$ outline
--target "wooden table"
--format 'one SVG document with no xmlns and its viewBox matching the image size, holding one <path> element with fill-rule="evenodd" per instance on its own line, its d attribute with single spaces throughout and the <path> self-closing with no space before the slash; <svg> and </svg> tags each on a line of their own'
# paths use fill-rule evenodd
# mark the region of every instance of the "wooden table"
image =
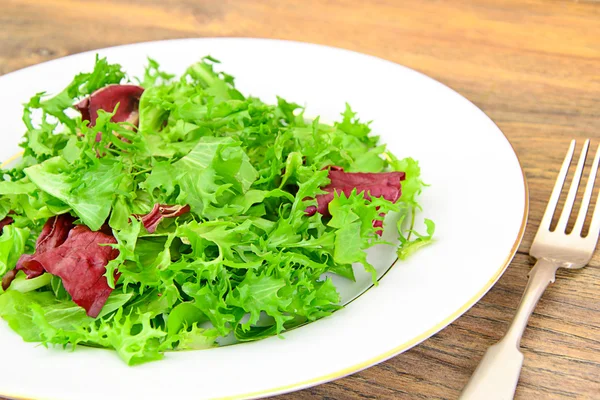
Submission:
<svg viewBox="0 0 600 400">
<path fill-rule="evenodd" d="M 175 0 L 130 1 L 0 0 L 0 74 L 77 52 L 133 42 L 186 37 L 234 36 L 281 38 L 337 46 L 379 56 L 421 71 L 458 91 L 486 112 L 512 141 L 528 178 L 531 200 L 530 221 L 525 238 L 511 266 L 497 284 L 477 305 L 446 329 L 419 346 L 384 363 L 338 381 L 283 396 L 287 399 L 329 398 L 334 399 L 371 398 L 456 398 L 486 349 L 503 335 L 518 303 L 532 262 L 527 254 L 558 169 L 571 138 L 591 138 L 600 143 L 600 3 L 561 1 L 488 0 L 482 1 L 304 0 L 291 1 Z M 598 252 L 588 267 L 577 272 L 559 271 L 556 284 L 550 287 L 536 309 L 522 342 L 525 360 L 516 399 L 565 398 L 600 398 L 600 256 Z"/>
</svg>

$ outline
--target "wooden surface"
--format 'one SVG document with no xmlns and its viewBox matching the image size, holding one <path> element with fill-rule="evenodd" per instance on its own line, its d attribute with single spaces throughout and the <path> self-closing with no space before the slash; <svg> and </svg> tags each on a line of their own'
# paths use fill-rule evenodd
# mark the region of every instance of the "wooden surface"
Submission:
<svg viewBox="0 0 600 400">
<path fill-rule="evenodd" d="M 531 262 L 527 254 L 560 163 L 571 138 L 589 138 L 600 144 L 600 4 L 592 2 L 497 0 L 478 1 L 306 0 L 291 1 L 175 0 L 130 1 L 0 0 L 0 74 L 77 52 L 125 43 L 185 37 L 236 36 L 279 38 L 327 44 L 379 56 L 421 71 L 458 91 L 486 112 L 508 136 L 521 160 L 528 179 L 531 199 L 530 222 L 518 254 L 498 284 L 472 309 L 446 329 L 419 346 L 384 363 L 343 379 L 281 397 L 285 399 L 422 398 L 456 399 L 486 348 L 503 335 L 518 303 Z M 537 307 L 523 339 L 524 365 L 516 399 L 600 398 L 600 258 L 598 251 L 591 264 L 581 271 L 561 271 Z"/>
</svg>

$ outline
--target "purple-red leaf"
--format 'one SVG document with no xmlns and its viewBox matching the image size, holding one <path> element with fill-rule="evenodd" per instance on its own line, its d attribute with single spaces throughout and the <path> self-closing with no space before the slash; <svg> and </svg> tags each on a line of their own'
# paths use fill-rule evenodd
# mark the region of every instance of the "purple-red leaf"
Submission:
<svg viewBox="0 0 600 400">
<path fill-rule="evenodd" d="M 36 252 L 32 255 L 22 255 L 17 264 L 17 270 L 23 270 L 29 278 L 38 276 L 45 272 L 61 277 L 64 288 L 71 296 L 74 302 L 85 309 L 89 317 L 96 317 L 100 312 L 112 290 L 108 285 L 105 275 L 107 263 L 118 256 L 119 251 L 107 245 L 117 243 L 116 239 L 106 230 L 92 231 L 86 226 L 82 225 L 73 226 L 74 218 L 67 214 L 63 214 L 52 218 L 47 221 L 36 243 Z M 115 272 L 115 280 L 119 274 Z"/>
<path fill-rule="evenodd" d="M 61 245 L 36 257 L 36 261 L 42 265 L 46 271 L 61 278 L 64 288 L 71 296 L 74 302 L 85 309 L 89 317 L 96 317 L 100 312 L 112 290 L 108 285 L 105 275 L 107 263 L 118 256 L 119 251 L 106 244 L 117 244 L 116 238 L 99 231 L 95 232 L 80 224 L 71 230 L 66 241 Z"/>
<path fill-rule="evenodd" d="M 329 203 L 333 200 L 335 193 L 343 193 L 349 197 L 351 193 L 355 188 L 358 193 L 364 192 L 365 198 L 369 199 L 372 197 L 382 197 L 392 202 L 396 202 L 400 198 L 401 192 L 401 181 L 405 179 L 405 172 L 365 173 L 354 173 L 344 172 L 340 167 L 332 167 L 329 171 L 330 184 L 322 189 L 329 193 L 316 195 L 317 206 L 310 206 L 305 210 L 306 214 L 310 216 L 318 212 L 326 216 L 330 216 L 328 208 Z"/>
<path fill-rule="evenodd" d="M 0 221 L 0 233 L 2 233 L 3 229 L 4 226 L 12 224 L 14 221 L 13 217 L 7 216 L 1 220 Z"/>
<path fill-rule="evenodd" d="M 6 291 L 14 279 L 15 279 L 17 271 L 16 269 L 12 269 L 7 272 L 6 273 L 2 278 L 1 285 L 3 290 Z"/>
<path fill-rule="evenodd" d="M 150 233 L 154 233 L 162 219 L 167 218 L 174 218 L 182 215 L 190 211 L 190 205 L 173 205 L 155 204 L 153 208 L 150 213 L 142 215 L 135 215 L 143 224 L 146 230 Z"/>
<path fill-rule="evenodd" d="M 36 242 L 35 255 L 25 254 L 21 256 L 16 265 L 16 270 L 23 270 L 29 279 L 39 276 L 44 273 L 45 269 L 36 259 L 36 257 L 63 244 L 67 239 L 69 233 L 74 227 L 75 218 L 68 214 L 62 214 L 48 219 L 43 228 L 41 233 Z"/>
<path fill-rule="evenodd" d="M 89 127 L 94 127 L 98 114 L 98 110 L 103 110 L 111 113 L 119 103 L 116 114 L 110 119 L 114 122 L 129 122 L 136 126 L 139 119 L 139 104 L 140 98 L 144 90 L 143 88 L 135 85 L 109 85 L 96 91 L 86 98 L 74 106 L 81 112 L 82 119 L 90 121 Z"/>
</svg>

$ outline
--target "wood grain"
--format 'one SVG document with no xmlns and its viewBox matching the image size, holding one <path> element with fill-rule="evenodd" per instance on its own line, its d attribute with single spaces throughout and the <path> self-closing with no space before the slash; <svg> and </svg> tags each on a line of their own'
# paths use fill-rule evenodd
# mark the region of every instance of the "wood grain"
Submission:
<svg viewBox="0 0 600 400">
<path fill-rule="evenodd" d="M 379 56 L 421 71 L 458 91 L 486 112 L 506 134 L 518 153 L 528 179 L 531 199 L 530 222 L 518 254 L 498 284 L 472 309 L 446 329 L 419 346 L 384 363 L 344 379 L 280 397 L 284 399 L 357 399 L 361 398 L 402 399 L 456 399 L 486 348 L 503 335 L 520 299 L 531 263 L 527 254 L 559 166 L 571 138 L 600 140 L 600 4 L 596 2 L 498 0 L 466 1 L 321 0 L 287 1 L 177 0 L 89 1 L 47 0 L 0 0 L 0 74 L 72 53 L 126 43 L 181 37 L 234 36 L 280 38 L 332 45 Z M 561 271 L 540 302 L 523 338 L 525 361 L 516 399 L 600 398 L 600 255 L 598 251 L 589 267 L 579 271 Z"/>
</svg>

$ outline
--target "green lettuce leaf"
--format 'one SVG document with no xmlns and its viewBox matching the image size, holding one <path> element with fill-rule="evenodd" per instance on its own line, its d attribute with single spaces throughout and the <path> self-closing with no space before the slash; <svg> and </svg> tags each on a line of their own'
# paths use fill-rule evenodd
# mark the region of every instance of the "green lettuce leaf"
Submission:
<svg viewBox="0 0 600 400">
<path fill-rule="evenodd" d="M 81 220 L 92 230 L 98 230 L 105 222 L 110 212 L 114 194 L 121 178 L 122 168 L 121 164 L 111 162 L 104 159 L 99 159 L 90 167 L 80 173 L 74 173 L 68 163 L 62 157 L 54 157 L 34 166 L 25 169 L 26 175 L 37 187 L 69 205 Z"/>
<path fill-rule="evenodd" d="M 4 227 L 0 236 L 0 276 L 4 276 L 4 274 L 15 267 L 18 260 L 25 251 L 27 239 L 29 238 L 30 233 L 29 229 L 19 228 L 13 225 L 8 225 Z"/>
<path fill-rule="evenodd" d="M 0 296 L 0 316 L 8 322 L 10 327 L 18 333 L 27 341 L 43 341 L 44 330 L 50 327 L 55 330 L 61 330 L 67 332 L 74 332 L 81 327 L 94 323 L 94 319 L 87 316 L 84 309 L 69 300 L 65 301 L 57 300 L 52 291 L 32 291 L 24 293 L 11 288 Z M 109 298 L 98 317 L 99 320 L 119 309 L 132 297 L 131 293 L 113 294 Z M 68 340 L 63 343 L 50 341 L 49 343 L 66 344 Z M 49 277 L 49 273 L 34 279 L 39 279 L 44 276 Z M 37 320 L 34 319 L 34 314 L 38 316 Z M 38 323 L 43 319 L 43 324 Z"/>
</svg>

